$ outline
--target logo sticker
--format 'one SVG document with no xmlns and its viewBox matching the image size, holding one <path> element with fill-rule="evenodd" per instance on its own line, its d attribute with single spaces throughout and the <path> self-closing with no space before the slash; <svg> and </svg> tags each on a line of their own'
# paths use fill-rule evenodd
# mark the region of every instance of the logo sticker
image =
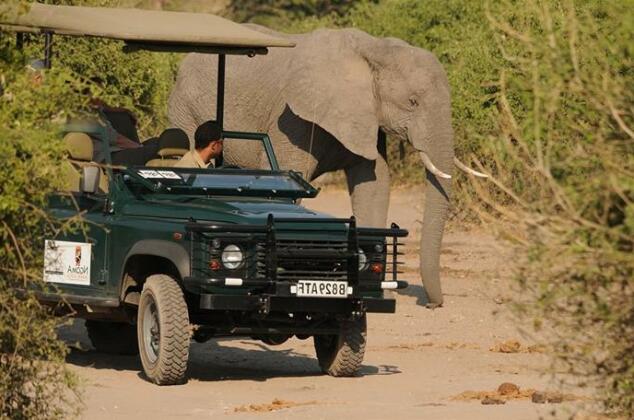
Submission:
<svg viewBox="0 0 634 420">
<path fill-rule="evenodd" d="M 81 257 L 82 253 L 81 250 L 81 246 L 76 246 L 75 249 L 75 264 L 76 266 L 80 266 L 81 262 Z"/>
</svg>

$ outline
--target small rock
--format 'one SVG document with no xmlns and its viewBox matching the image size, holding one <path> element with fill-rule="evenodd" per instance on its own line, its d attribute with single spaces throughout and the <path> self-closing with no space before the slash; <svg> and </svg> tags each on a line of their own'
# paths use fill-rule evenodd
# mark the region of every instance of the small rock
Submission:
<svg viewBox="0 0 634 420">
<path fill-rule="evenodd" d="M 519 387 L 515 384 L 506 382 L 501 384 L 498 388 L 498 392 L 500 395 L 509 396 L 516 395 L 520 393 Z"/>
<path fill-rule="evenodd" d="M 531 399 L 532 403 L 542 404 L 546 403 L 547 399 L 546 394 L 543 392 L 537 391 L 532 394 Z"/>
<path fill-rule="evenodd" d="M 496 405 L 505 404 L 506 402 L 505 400 L 498 398 L 488 396 L 481 400 L 481 404 L 486 405 Z"/>
</svg>

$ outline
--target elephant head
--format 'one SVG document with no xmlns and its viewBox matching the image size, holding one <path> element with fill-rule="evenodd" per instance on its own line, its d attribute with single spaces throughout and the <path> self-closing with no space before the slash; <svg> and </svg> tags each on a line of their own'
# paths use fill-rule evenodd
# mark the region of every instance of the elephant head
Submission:
<svg viewBox="0 0 634 420">
<path fill-rule="evenodd" d="M 292 111 L 304 119 L 315 122 L 337 139 L 350 151 L 369 160 L 381 159 L 377 141 L 379 129 L 391 137 L 409 142 L 418 151 L 425 166 L 428 185 L 426 190 L 421 238 L 420 264 L 423 283 L 430 302 L 436 305 L 443 304 L 439 276 L 439 256 L 445 222 L 447 218 L 451 193 L 451 176 L 454 163 L 454 146 L 449 85 L 443 67 L 431 52 L 413 47 L 402 41 L 388 38 L 378 39 L 356 30 L 340 31 L 326 31 L 306 42 L 314 44 L 302 46 L 310 55 L 296 61 L 293 65 L 302 67 L 293 71 L 303 76 L 292 78 L 287 87 L 298 94 L 285 96 Z M 333 37 L 332 32 L 344 33 L 342 37 Z M 326 48 L 329 52 L 319 53 Z"/>
</svg>

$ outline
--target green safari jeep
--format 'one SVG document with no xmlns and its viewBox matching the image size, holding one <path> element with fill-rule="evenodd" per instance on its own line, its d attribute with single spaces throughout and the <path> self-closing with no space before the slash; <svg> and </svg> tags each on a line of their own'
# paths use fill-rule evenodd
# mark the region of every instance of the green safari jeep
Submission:
<svg viewBox="0 0 634 420">
<path fill-rule="evenodd" d="M 408 233 L 394 225 L 389 229 L 357 227 L 354 218 L 338 219 L 306 209 L 297 203 L 318 193 L 298 172 L 280 170 L 269 138 L 266 134 L 223 131 L 225 141 L 247 141 L 264 150 L 269 168 L 233 168 L 197 169 L 113 165 L 108 140 L 99 145 L 105 161 L 95 161 L 92 141 L 85 132 L 69 135 L 69 165 L 70 193 L 55 195 L 50 199 L 50 212 L 62 220 L 83 213 L 84 228 L 64 236 L 47 238 L 44 245 L 44 288 L 37 291 L 39 299 L 60 312 L 86 319 L 87 333 L 97 350 L 115 353 L 140 354 L 145 375 L 156 384 L 175 384 L 184 382 L 191 338 L 201 343 L 215 336 L 248 336 L 274 346 L 294 336 L 302 340 L 313 336 L 318 361 L 323 371 L 334 376 L 355 375 L 363 360 L 366 338 L 366 312 L 394 313 L 396 300 L 384 298 L 384 290 L 407 287 L 407 283 L 397 279 L 399 239 Z M 269 47 L 293 47 L 286 41 L 261 34 L 211 15 L 33 4 L 30 12 L 15 22 L 0 22 L 16 31 L 43 32 L 46 36 L 46 62 L 49 66 L 53 34 L 112 38 L 125 41 L 127 50 L 198 52 L 219 55 L 216 118 L 223 125 L 225 54 L 264 55 Z"/>
<path fill-rule="evenodd" d="M 58 310 L 73 308 L 74 315 L 85 319 L 89 337 L 97 350 L 140 355 L 146 376 L 159 385 L 183 382 L 191 338 L 201 343 L 215 336 L 249 336 L 271 345 L 280 344 L 293 336 L 303 339 L 313 336 L 317 355 L 322 370 L 333 376 L 351 376 L 359 369 L 364 355 L 367 312 L 395 312 L 395 300 L 383 298 L 383 290 L 407 287 L 406 283 L 396 279 L 398 239 L 408 233 L 394 225 L 391 230 L 357 227 L 354 218 L 340 219 L 320 214 L 296 204 L 297 199 L 314 197 L 319 193 L 296 172 L 278 170 L 268 135 L 224 132 L 225 138 L 245 138 L 265 144 L 272 170 L 159 168 L 151 167 L 109 168 L 108 193 L 100 191 L 100 171 L 91 171 L 95 166 L 84 166 L 79 191 L 70 196 L 54 196 L 49 207 L 56 217 L 67 218 L 85 211 L 86 229 L 45 241 L 44 277 L 55 288 L 38 293 L 40 300 L 54 304 L 65 302 Z"/>
</svg>

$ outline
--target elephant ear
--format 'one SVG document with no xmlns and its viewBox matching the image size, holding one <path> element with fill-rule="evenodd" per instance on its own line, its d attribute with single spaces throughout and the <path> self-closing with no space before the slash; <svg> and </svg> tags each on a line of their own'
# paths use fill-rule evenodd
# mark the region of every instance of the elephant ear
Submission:
<svg viewBox="0 0 634 420">
<path fill-rule="evenodd" d="M 374 160 L 378 158 L 377 143 L 378 124 L 376 100 L 374 96 L 373 75 L 368 63 L 348 46 L 344 44 L 332 45 L 304 45 L 304 52 L 293 61 L 289 79 L 287 80 L 285 96 L 292 111 L 304 120 L 315 123 L 332 135 L 350 151 L 369 160 Z"/>
</svg>

